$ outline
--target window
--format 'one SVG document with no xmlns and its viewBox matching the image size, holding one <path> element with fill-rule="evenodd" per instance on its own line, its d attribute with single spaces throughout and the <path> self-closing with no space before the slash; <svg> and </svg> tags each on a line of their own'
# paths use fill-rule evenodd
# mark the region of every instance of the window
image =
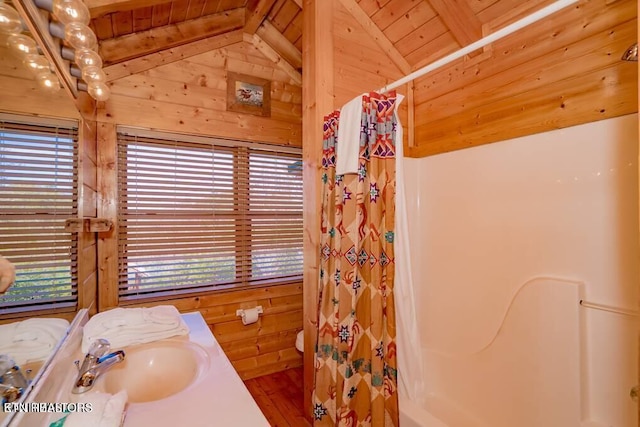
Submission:
<svg viewBox="0 0 640 427">
<path fill-rule="evenodd" d="M 277 151 L 268 146 L 205 138 L 180 136 L 180 140 L 169 140 L 156 135 L 141 135 L 139 131 L 128 132 L 120 130 L 118 134 L 118 197 L 119 295 L 121 300 L 246 285 L 285 282 L 302 279 L 302 179 L 300 150 L 283 148 Z"/>
<path fill-rule="evenodd" d="M 27 308 L 75 307 L 77 303 L 77 242 L 75 233 L 65 232 L 65 220 L 77 216 L 77 123 L 38 119 L 38 123 L 29 123 L 17 116 L 0 115 L 0 253 L 14 263 L 17 271 L 16 283 L 0 299 L 0 307 L 4 312 L 23 311 Z"/>
</svg>

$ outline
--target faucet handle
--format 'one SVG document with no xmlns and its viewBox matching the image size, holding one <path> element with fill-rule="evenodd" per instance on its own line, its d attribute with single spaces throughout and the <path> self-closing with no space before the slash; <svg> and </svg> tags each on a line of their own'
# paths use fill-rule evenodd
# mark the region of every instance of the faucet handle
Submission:
<svg viewBox="0 0 640 427">
<path fill-rule="evenodd" d="M 94 356 L 99 358 L 110 352 L 110 345 L 109 341 L 103 338 L 93 341 L 88 350 L 88 355 Z"/>
</svg>

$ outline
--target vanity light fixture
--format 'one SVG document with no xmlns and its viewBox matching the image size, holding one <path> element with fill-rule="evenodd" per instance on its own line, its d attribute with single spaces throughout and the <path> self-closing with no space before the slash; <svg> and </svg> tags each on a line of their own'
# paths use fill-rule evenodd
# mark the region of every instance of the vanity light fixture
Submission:
<svg viewBox="0 0 640 427">
<path fill-rule="evenodd" d="M 24 28 L 20 15 L 13 7 L 5 3 L 0 0 L 0 33 L 7 35 L 6 40 L 6 44 L 22 61 L 26 68 L 35 73 L 35 80 L 42 88 L 49 92 L 60 90 L 60 84 L 58 78 L 51 70 L 49 62 L 46 57 L 39 53 L 37 44 L 34 39 L 27 35 L 22 33 Z"/>
<path fill-rule="evenodd" d="M 26 67 L 32 71 L 37 74 L 44 71 L 50 71 L 50 66 L 48 60 L 42 55 L 36 53 L 32 54 L 28 54 L 23 61 L 23 63 Z"/>
<path fill-rule="evenodd" d="M 22 23 L 20 16 L 16 10 L 10 6 L 0 1 L 0 33 L 9 34 L 17 34 L 21 32 L 23 28 Z"/>
<path fill-rule="evenodd" d="M 55 74 L 50 71 L 40 73 L 36 76 L 36 80 L 40 87 L 47 91 L 52 92 L 57 92 L 60 88 L 59 80 Z"/>
<path fill-rule="evenodd" d="M 58 21 L 65 25 L 73 23 L 80 24 L 86 26 L 90 23 L 90 12 L 86 5 L 80 0 L 53 0 L 51 6 L 52 12 Z"/>
<path fill-rule="evenodd" d="M 30 37 L 26 35 L 22 34 L 11 34 L 7 39 L 7 45 L 19 54 L 27 55 L 30 54 L 38 53 L 37 46 L 36 42 Z"/>
<path fill-rule="evenodd" d="M 62 57 L 74 62 L 80 68 L 82 81 L 78 81 L 77 86 L 79 90 L 86 90 L 92 98 L 98 101 L 104 101 L 108 99 L 110 93 L 109 86 L 105 83 L 106 77 L 102 68 L 102 60 L 97 52 L 98 44 L 96 35 L 88 26 L 90 19 L 90 11 L 82 0 L 34 0 L 35 5 L 40 9 L 50 12 L 53 17 L 53 21 L 49 22 L 48 29 L 52 36 L 65 40 L 74 50 L 72 55 L 66 54 L 69 49 L 63 47 L 61 53 Z"/>
</svg>

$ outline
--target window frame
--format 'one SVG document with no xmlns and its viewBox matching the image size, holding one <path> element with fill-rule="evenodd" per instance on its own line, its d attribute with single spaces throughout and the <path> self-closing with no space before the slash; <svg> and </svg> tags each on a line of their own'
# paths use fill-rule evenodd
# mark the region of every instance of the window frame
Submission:
<svg viewBox="0 0 640 427">
<path fill-rule="evenodd" d="M 71 295 L 66 298 L 46 298 L 23 304 L 12 304 L 0 306 L 3 318 L 23 317 L 27 314 L 31 316 L 41 314 L 64 313 L 78 310 L 80 287 L 78 260 L 79 250 L 79 240 L 77 234 L 63 229 L 66 219 L 77 217 L 80 210 L 80 183 L 79 176 L 80 128 L 78 120 L 29 116 L 0 112 L 0 132 L 6 131 L 19 133 L 22 129 L 26 136 L 30 131 L 37 135 L 40 131 L 44 135 L 49 135 L 53 138 L 59 137 L 72 139 L 72 143 L 65 142 L 66 151 L 71 153 L 71 160 L 69 164 L 72 178 L 66 182 L 71 184 L 71 195 L 67 198 L 59 198 L 70 205 L 62 209 L 62 212 L 34 208 L 34 212 L 17 213 L 18 220 L 28 224 L 28 216 L 49 216 L 60 224 L 61 228 L 56 230 L 49 235 L 49 239 L 58 240 L 68 240 L 68 251 L 69 283 L 64 283 L 63 286 L 70 286 Z M 16 265 L 18 279 L 21 274 L 21 266 L 25 263 L 14 261 L 22 249 L 12 249 L 8 247 L 0 252 Z M 43 176 L 48 177 L 59 176 L 56 167 L 52 173 Z M 56 243 L 54 247 L 62 247 L 66 253 L 66 244 Z M 35 249 L 26 253 L 21 257 L 32 256 Z M 0 216 L 12 217 L 10 213 L 0 213 Z M 63 267 L 67 261 L 62 261 L 57 267 Z M 43 155 L 34 150 L 36 158 Z M 42 151 L 47 152 L 49 148 L 43 146 Z M 11 289 L 3 297 L 9 297 Z M 27 236 L 22 239 L 34 239 Z M 46 181 L 36 181 L 40 184 Z M 46 131 L 51 128 L 51 132 Z"/>
<path fill-rule="evenodd" d="M 124 175 L 121 152 L 123 145 L 128 143 L 123 140 L 139 138 L 144 141 L 153 143 L 153 141 L 187 148 L 191 145 L 200 146 L 213 146 L 213 150 L 220 149 L 233 153 L 234 198 L 238 209 L 248 209 L 249 177 L 248 163 L 252 153 L 267 154 L 271 153 L 284 156 L 292 156 L 294 162 L 302 163 L 302 148 L 292 147 L 210 137 L 149 130 L 124 126 L 117 126 L 115 132 L 116 157 L 118 165 L 116 169 L 118 193 L 118 206 L 116 210 L 117 222 L 122 228 L 122 205 L 127 202 L 121 195 L 121 189 L 126 185 Z M 303 202 L 301 197 L 299 204 L 297 217 L 300 229 L 299 254 L 299 274 L 258 280 L 238 280 L 238 263 L 236 263 L 236 279 L 228 283 L 161 288 L 157 291 L 123 294 L 122 283 L 129 274 L 128 270 L 123 271 L 123 267 L 129 261 L 123 249 L 125 243 L 121 236 L 128 231 L 119 231 L 117 235 L 117 279 L 118 285 L 115 291 L 119 305 L 137 304 L 162 299 L 183 298 L 196 294 L 280 285 L 302 282 L 303 272 Z M 251 260 L 252 246 L 241 248 L 236 244 L 235 255 L 237 259 L 244 257 Z M 236 221 L 236 232 L 247 233 L 247 221 Z M 303 187 L 302 171 L 300 166 L 299 181 L 301 196 Z M 246 189 L 238 190 L 236 183 L 246 181 Z M 245 167 L 237 166 L 244 163 Z"/>
</svg>

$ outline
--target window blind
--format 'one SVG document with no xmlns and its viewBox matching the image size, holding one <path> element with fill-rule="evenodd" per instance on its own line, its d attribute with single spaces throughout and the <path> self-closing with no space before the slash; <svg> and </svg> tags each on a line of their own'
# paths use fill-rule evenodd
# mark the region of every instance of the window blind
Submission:
<svg viewBox="0 0 640 427">
<path fill-rule="evenodd" d="M 171 140 L 118 132 L 118 187 L 119 296 L 123 300 L 233 286 L 283 282 L 300 279 L 302 274 L 302 187 L 301 154 L 255 149 L 249 146 L 199 138 L 195 141 Z"/>
<path fill-rule="evenodd" d="M 27 122 L 11 116 L 0 116 L 0 253 L 15 265 L 17 274 L 16 282 L 0 299 L 0 307 L 5 311 L 22 311 L 29 308 L 75 307 L 77 303 L 77 243 L 76 234 L 65 231 L 65 219 L 77 216 L 78 203 L 77 174 L 77 125 L 70 123 L 44 120 L 36 124 Z"/>
</svg>

